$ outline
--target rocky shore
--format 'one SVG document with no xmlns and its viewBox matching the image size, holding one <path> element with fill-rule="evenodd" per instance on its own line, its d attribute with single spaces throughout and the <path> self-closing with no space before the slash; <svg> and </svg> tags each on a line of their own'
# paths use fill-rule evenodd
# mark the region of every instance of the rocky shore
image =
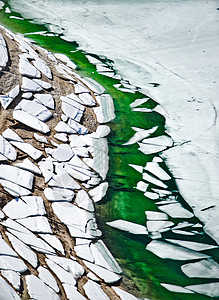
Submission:
<svg viewBox="0 0 219 300">
<path fill-rule="evenodd" d="M 122 270 L 102 240 L 95 216 L 95 203 L 101 200 L 106 193 L 109 184 L 105 181 L 108 168 L 108 149 L 106 137 L 111 129 L 105 124 L 115 117 L 112 97 L 105 93 L 105 89 L 90 78 L 83 78 L 75 72 L 76 65 L 62 54 L 54 55 L 0 26 L 0 205 L 0 299 L 16 299 L 88 299 L 99 300 L 106 299 L 138 299 L 125 291 L 127 289 L 121 278 Z"/>
</svg>

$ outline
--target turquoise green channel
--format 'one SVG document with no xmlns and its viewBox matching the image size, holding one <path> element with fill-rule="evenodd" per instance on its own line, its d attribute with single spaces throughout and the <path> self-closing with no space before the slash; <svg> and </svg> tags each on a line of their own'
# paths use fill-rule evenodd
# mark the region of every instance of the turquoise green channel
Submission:
<svg viewBox="0 0 219 300">
<path fill-rule="evenodd" d="M 83 76 L 88 76 L 94 79 L 104 86 L 114 99 L 116 118 L 109 124 L 111 128 L 111 132 L 108 138 L 109 146 L 110 168 L 107 179 L 109 183 L 109 189 L 106 196 L 103 200 L 97 207 L 97 218 L 101 229 L 103 233 L 103 239 L 119 262 L 124 271 L 124 275 L 133 281 L 138 291 L 141 295 L 150 299 L 167 300 L 184 300 L 185 298 L 189 300 L 201 300 L 210 299 L 209 297 L 196 294 L 191 294 L 172 293 L 163 288 L 160 283 L 168 283 L 182 286 L 195 284 L 206 283 L 210 281 L 203 279 L 190 279 L 183 274 L 180 267 L 184 262 L 167 259 L 163 260 L 153 254 L 145 249 L 150 240 L 147 236 L 133 235 L 108 227 L 105 223 L 112 220 L 121 219 L 144 225 L 146 220 L 145 215 L 146 210 L 158 210 L 157 205 L 151 200 L 146 198 L 143 193 L 133 188 L 142 177 L 140 173 L 127 165 L 130 163 L 145 166 L 146 162 L 151 161 L 154 155 L 145 155 L 137 150 L 138 145 L 122 146 L 122 144 L 126 142 L 133 136 L 134 132 L 131 128 L 133 126 L 146 129 L 159 125 L 156 136 L 165 132 L 165 119 L 157 113 L 150 113 L 132 112 L 129 106 L 134 100 L 145 96 L 139 93 L 132 94 L 119 91 L 112 86 L 120 81 L 100 75 L 96 71 L 96 67 L 89 63 L 83 51 L 77 51 L 77 44 L 64 41 L 58 36 L 44 36 L 37 34 L 29 34 L 31 33 L 48 30 L 43 26 L 34 24 L 31 20 L 24 20 L 10 19 L 9 15 L 0 10 L 0 23 L 12 31 L 25 34 L 41 46 L 53 52 L 59 52 L 68 55 L 78 66 L 78 73 Z M 178 194 L 173 178 L 168 184 L 170 189 L 173 193 Z M 211 255 L 215 258 L 213 259 L 218 259 L 218 255 L 215 250 L 209 250 L 204 252 Z M 212 242 L 201 230 L 199 237 L 205 241 Z M 150 100 L 145 107 L 152 108 L 157 104 L 154 101 Z M 173 234 L 166 233 L 165 238 L 174 238 Z M 20 16 L 13 12 L 12 12 L 12 16 Z M 171 220 L 177 224 L 180 220 Z M 198 222 L 195 218 L 189 221 Z M 193 240 L 196 238 L 187 237 Z M 165 165 L 162 166 L 167 170 Z"/>
</svg>

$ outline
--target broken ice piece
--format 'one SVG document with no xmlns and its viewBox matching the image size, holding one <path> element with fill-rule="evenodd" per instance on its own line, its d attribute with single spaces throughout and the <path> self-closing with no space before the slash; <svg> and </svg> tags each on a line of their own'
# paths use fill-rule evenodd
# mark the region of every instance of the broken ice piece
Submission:
<svg viewBox="0 0 219 300">
<path fill-rule="evenodd" d="M 152 184 L 159 186 L 163 188 L 167 188 L 167 184 L 166 186 L 162 181 L 157 179 L 150 175 L 146 173 L 143 173 L 143 176 L 142 176 L 144 180 L 145 180 Z"/>
<path fill-rule="evenodd" d="M 186 209 L 179 203 L 170 203 L 172 204 L 164 205 L 163 205 L 158 208 L 172 217 L 177 218 L 190 218 L 194 216 L 190 211 Z"/>
<path fill-rule="evenodd" d="M 16 182 L 16 184 L 20 185 L 25 188 L 30 189 L 32 189 L 33 183 L 33 178 L 34 178 L 33 174 L 25 170 L 20 169 L 16 167 L 8 165 L 0 165 L 0 178 L 3 179 L 13 182 Z"/>
<path fill-rule="evenodd" d="M 144 193 L 144 196 L 150 199 L 155 200 L 159 199 L 159 195 L 153 192 L 148 192 L 148 191 Z"/>
<path fill-rule="evenodd" d="M 146 248 L 147 250 L 164 259 L 182 260 L 189 260 L 205 258 L 209 258 L 209 256 L 196 251 L 190 250 L 180 246 L 178 246 L 168 243 L 161 241 L 153 240 L 148 244 Z"/>
<path fill-rule="evenodd" d="M 184 293 L 193 294 L 194 292 L 190 290 L 180 286 L 170 284 L 162 283 L 161 282 L 161 286 L 162 286 L 168 290 L 172 292 L 180 293 Z"/>
<path fill-rule="evenodd" d="M 100 185 L 89 191 L 89 194 L 92 198 L 94 202 L 98 202 L 105 196 L 108 189 L 108 182 L 102 182 Z"/>
<path fill-rule="evenodd" d="M 25 76 L 33 78 L 39 78 L 41 77 L 41 73 L 29 62 L 28 61 L 28 60 L 21 58 L 19 62 L 19 70 L 22 76 Z"/>
<path fill-rule="evenodd" d="M 68 161 L 72 158 L 74 154 L 71 148 L 68 144 L 60 144 L 55 150 L 52 154 L 52 157 L 60 162 Z"/>
<path fill-rule="evenodd" d="M 48 126 L 43 122 L 38 119 L 30 114 L 22 110 L 14 110 L 13 114 L 13 118 L 18 121 L 22 123 L 23 124 L 27 125 L 27 126 L 36 130 L 43 133 L 47 133 L 51 131 L 50 130 Z"/>
<path fill-rule="evenodd" d="M 149 184 L 142 181 L 139 181 L 137 184 L 137 186 L 135 188 L 143 192 L 146 192 L 147 188 L 148 188 Z"/>
<path fill-rule="evenodd" d="M 207 260 L 202 260 L 198 262 L 185 264 L 181 266 L 181 269 L 184 274 L 191 278 L 216 278 L 214 279 L 219 278 L 219 264 L 212 259 L 205 259 Z"/>
<path fill-rule="evenodd" d="M 1 103 L 4 109 L 8 109 L 7 108 L 18 95 L 20 91 L 20 88 L 18 84 L 17 86 L 10 91 L 7 95 L 1 95 L 0 98 Z"/>
<path fill-rule="evenodd" d="M 129 107 L 133 108 L 141 105 L 145 103 L 150 99 L 148 98 L 144 98 L 140 99 L 137 99 L 129 105 L 131 106 Z"/>
<path fill-rule="evenodd" d="M 55 108 L 55 103 L 53 98 L 51 94 L 35 94 L 34 97 L 36 99 L 41 103 L 48 108 L 53 109 Z"/>
<path fill-rule="evenodd" d="M 153 211 L 145 211 L 146 216 L 147 220 L 168 220 L 168 218 L 167 214 L 161 212 Z"/>
<path fill-rule="evenodd" d="M 98 284 L 90 280 L 89 279 L 83 287 L 87 296 L 90 298 L 88 299 L 97 300 L 110 300 L 110 299 L 104 292 Z"/>
<path fill-rule="evenodd" d="M 135 133 L 133 137 L 130 138 L 128 142 L 127 142 L 122 145 L 130 145 L 138 142 L 142 140 L 147 137 L 148 137 L 152 134 L 157 130 L 158 126 L 156 126 L 152 128 L 147 130 L 143 129 L 138 129 L 136 133 Z M 135 128 L 134 126 L 132 129 Z"/>
<path fill-rule="evenodd" d="M 33 100 L 32 101 L 24 99 L 17 105 L 18 106 L 14 109 L 22 110 L 26 112 L 35 117 L 41 121 L 45 122 L 46 121 L 50 118 L 51 118 L 52 114 L 45 106 Z"/>
<path fill-rule="evenodd" d="M 171 178 L 159 165 L 157 162 L 147 162 L 147 163 L 144 169 L 149 172 L 155 175 L 156 176 L 161 180 L 170 180 Z"/>
<path fill-rule="evenodd" d="M 141 225 L 131 222 L 119 219 L 119 220 L 112 221 L 110 222 L 106 222 L 106 224 L 110 226 L 118 229 L 124 231 L 126 231 L 133 234 L 148 234 L 148 232 L 145 226 Z"/>
<path fill-rule="evenodd" d="M 35 174 L 40 175 L 41 173 L 40 169 L 27 158 L 21 163 L 18 163 L 13 166 L 15 166 L 20 168 L 31 172 Z"/>
<path fill-rule="evenodd" d="M 49 144 L 47 138 L 44 136 L 40 135 L 36 133 L 34 133 L 34 138 L 38 141 L 42 143 Z"/>
<path fill-rule="evenodd" d="M 15 161 L 17 157 L 17 153 L 15 149 L 13 147 L 5 138 L 0 135 L 0 155 L 1 153 L 4 158 L 5 156 L 5 160 L 9 159 L 10 160 Z"/>
</svg>

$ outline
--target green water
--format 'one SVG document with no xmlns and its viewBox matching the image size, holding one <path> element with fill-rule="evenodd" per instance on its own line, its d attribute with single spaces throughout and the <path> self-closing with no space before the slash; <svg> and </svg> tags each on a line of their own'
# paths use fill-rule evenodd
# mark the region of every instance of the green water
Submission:
<svg viewBox="0 0 219 300">
<path fill-rule="evenodd" d="M 160 286 L 162 282 L 183 286 L 201 283 L 210 282 L 204 279 L 190 279 L 182 273 L 180 267 L 184 262 L 169 260 L 162 260 L 144 248 L 150 242 L 150 238 L 140 235 L 133 235 L 110 228 L 104 222 L 119 219 L 126 220 L 140 224 L 145 226 L 145 210 L 158 210 L 157 206 L 154 201 L 146 198 L 143 193 L 133 188 L 142 177 L 142 175 L 127 165 L 130 163 L 145 166 L 146 162 L 151 161 L 154 155 L 145 155 L 137 150 L 138 145 L 122 146 L 134 133 L 131 126 L 147 129 L 160 125 L 156 132 L 156 136 L 165 133 L 165 121 L 163 117 L 157 113 L 148 113 L 132 112 L 129 106 L 135 99 L 142 98 L 145 96 L 139 93 L 132 94 L 119 91 L 112 86 L 120 81 L 111 78 L 102 76 L 97 73 L 94 66 L 90 64 L 82 51 L 77 51 L 77 44 L 64 41 L 58 36 L 46 36 L 31 34 L 27 35 L 40 45 L 53 52 L 59 52 L 68 55 L 78 66 L 79 75 L 91 77 L 96 80 L 106 88 L 107 92 L 111 94 L 114 100 L 116 118 L 110 124 L 111 132 L 108 138 L 109 144 L 110 168 L 107 179 L 109 183 L 109 189 L 107 194 L 103 201 L 97 206 L 97 215 L 99 224 L 102 231 L 104 240 L 114 255 L 118 260 L 124 271 L 124 275 L 132 280 L 142 295 L 151 299 L 167 300 L 172 299 L 189 299 L 193 300 L 200 299 L 211 299 L 208 297 L 196 294 L 191 295 L 170 292 Z M 44 26 L 34 24 L 29 20 L 22 20 L 10 19 L 8 15 L 0 11 L 0 23 L 15 32 L 28 33 L 42 31 L 46 30 Z M 188 236 L 189 240 L 201 239 L 207 242 L 209 238 L 200 230 L 198 237 Z M 178 192 L 173 179 L 168 182 L 169 189 L 178 196 Z M 151 100 L 144 107 L 152 108 L 157 104 Z M 217 257 L 216 250 L 204 251 L 210 254 L 216 259 Z M 163 234 L 167 238 L 175 238 L 174 234 L 168 233 Z M 184 219 L 178 220 L 170 219 L 176 224 Z M 195 218 L 188 221 L 198 222 Z M 20 16 L 14 12 L 13 15 Z"/>
</svg>

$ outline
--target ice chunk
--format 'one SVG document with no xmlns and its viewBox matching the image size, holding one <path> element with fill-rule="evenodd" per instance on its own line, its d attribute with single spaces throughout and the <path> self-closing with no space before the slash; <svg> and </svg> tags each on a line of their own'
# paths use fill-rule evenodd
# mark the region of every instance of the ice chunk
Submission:
<svg viewBox="0 0 219 300">
<path fill-rule="evenodd" d="M 44 193 L 45 197 L 49 200 L 48 201 L 54 202 L 59 201 L 69 201 L 73 200 L 71 198 L 67 199 L 60 194 L 54 190 L 50 188 L 46 188 L 44 191 Z"/>
<path fill-rule="evenodd" d="M 184 287 L 195 292 L 201 294 L 211 297 L 219 297 L 219 282 L 213 282 L 211 283 L 199 284 L 195 285 L 191 285 Z"/>
<path fill-rule="evenodd" d="M 170 221 L 163 221 L 153 220 L 151 221 L 147 221 L 146 224 L 147 228 L 149 232 L 159 231 L 163 231 L 161 230 L 166 229 L 174 225 L 174 223 Z"/>
<path fill-rule="evenodd" d="M 92 200 L 90 199 L 86 191 L 85 190 L 82 190 L 78 191 L 75 202 L 78 206 L 86 210 L 93 212 L 95 210 L 94 207 Z"/>
<path fill-rule="evenodd" d="M 48 108 L 53 109 L 55 108 L 55 103 L 53 98 L 51 94 L 35 94 L 34 97 L 36 99 L 41 103 Z"/>
<path fill-rule="evenodd" d="M 33 178 L 34 178 L 33 174 L 25 170 L 20 169 L 16 167 L 8 165 L 0 165 L 0 178 L 3 179 L 8 180 L 12 182 L 16 182 L 19 185 L 23 187 L 28 189 L 32 189 L 33 183 Z"/>
<path fill-rule="evenodd" d="M 106 269 L 119 274 L 122 273 L 122 270 L 117 262 L 108 249 L 101 239 L 95 243 L 91 243 L 90 248 L 93 255 L 95 261 L 94 263 Z"/>
<path fill-rule="evenodd" d="M 50 69 L 45 62 L 40 59 L 39 59 L 35 57 L 35 60 L 32 61 L 33 65 L 42 73 L 47 77 L 47 78 L 52 79 L 52 74 Z"/>
<path fill-rule="evenodd" d="M 43 136 L 36 133 L 34 133 L 34 138 L 39 142 L 43 143 L 48 144 L 48 142 L 47 138 Z"/>
<path fill-rule="evenodd" d="M 6 45 L 5 40 L 1 33 L 0 34 L 0 67 L 5 67 L 7 65 L 8 61 L 8 51 Z"/>
<path fill-rule="evenodd" d="M 18 219 L 17 222 L 21 224 L 30 230 L 30 231 L 38 233 L 48 233 L 53 234 L 53 233 L 50 226 L 47 218 L 43 216 L 32 216 L 26 218 Z"/>
<path fill-rule="evenodd" d="M 26 278 L 27 287 L 28 291 L 29 294 L 32 299 L 42 300 L 49 299 L 54 300 L 58 300 L 60 299 L 58 295 L 55 292 L 55 291 L 48 286 L 40 279 L 34 275 L 27 275 Z"/>
<path fill-rule="evenodd" d="M 56 125 L 55 130 L 58 132 L 71 134 L 76 132 L 77 131 L 62 121 L 61 121 Z"/>
<path fill-rule="evenodd" d="M 159 178 L 161 180 L 170 180 L 171 178 L 159 165 L 157 162 L 148 162 L 145 167 L 144 169 L 149 172 L 153 174 Z"/>
<path fill-rule="evenodd" d="M 146 192 L 147 188 L 148 188 L 149 184 L 142 181 L 139 181 L 137 184 L 136 189 L 137 189 L 143 192 Z"/>
<path fill-rule="evenodd" d="M 47 242 L 50 246 L 59 251 L 64 255 L 65 253 L 64 249 L 61 242 L 60 241 L 55 235 L 47 234 L 39 234 L 40 237 Z"/>
<path fill-rule="evenodd" d="M 4 190 L 5 190 L 13 196 L 16 197 L 22 196 L 26 196 L 31 194 L 31 191 L 19 185 L 9 181 L 8 180 L 0 179 L 0 184 L 3 186 Z"/>
<path fill-rule="evenodd" d="M 90 300 L 110 300 L 110 299 L 104 292 L 98 284 L 90 280 L 89 279 L 83 287 L 87 296 Z"/>
<path fill-rule="evenodd" d="M 77 189 L 81 189 L 81 186 L 66 172 L 63 168 L 63 172 L 61 174 L 53 175 L 52 179 L 48 182 L 48 185 L 52 187 L 57 187 L 59 188 L 72 190 Z"/>
<path fill-rule="evenodd" d="M 2 270 L 1 273 L 12 285 L 16 290 L 20 290 L 20 277 L 19 273 L 16 272 L 11 270 Z"/>
<path fill-rule="evenodd" d="M 90 249 L 89 244 L 84 244 L 82 245 L 76 245 L 74 248 L 75 251 L 78 257 L 79 257 L 90 262 L 94 263 L 94 258 Z"/>
<path fill-rule="evenodd" d="M 143 167 L 138 165 L 130 164 L 128 165 L 130 166 L 140 173 L 143 173 Z"/>
<path fill-rule="evenodd" d="M 113 101 L 112 97 L 108 94 L 103 94 L 105 95 L 97 96 L 96 98 L 100 106 L 99 107 L 95 107 L 93 108 L 97 118 L 97 121 L 100 123 L 105 123 L 109 122 L 115 118 L 114 107 Z"/>
<path fill-rule="evenodd" d="M 218 246 L 214 245 L 207 244 L 196 242 L 183 240 L 167 239 L 165 239 L 169 242 L 185 247 L 193 250 L 200 251 L 211 249 L 218 248 Z"/>
<path fill-rule="evenodd" d="M 45 122 L 46 121 L 50 118 L 51 118 L 52 114 L 45 106 L 33 100 L 32 101 L 24 99 L 17 105 L 16 110 L 22 110 L 26 112 L 35 117 L 41 121 Z"/>
<path fill-rule="evenodd" d="M 13 166 L 15 166 L 22 169 L 29 171 L 35 174 L 40 175 L 41 173 L 40 169 L 27 158 L 21 163 L 18 163 Z"/>
<path fill-rule="evenodd" d="M 145 103 L 150 99 L 148 98 L 144 98 L 140 99 L 137 99 L 129 105 L 131 106 L 129 107 L 133 108 L 141 105 Z"/>
<path fill-rule="evenodd" d="M 166 186 L 162 181 L 157 179 L 150 175 L 146 173 L 143 173 L 143 179 L 154 185 L 156 185 L 163 188 L 167 188 L 167 184 Z"/>
<path fill-rule="evenodd" d="M 77 288 L 71 285 L 64 283 L 63 282 L 63 287 L 65 291 L 67 298 L 70 299 L 75 300 L 73 299 L 82 300 L 86 300 L 86 299 L 83 295 L 78 292 Z"/>
<path fill-rule="evenodd" d="M 35 78 L 39 78 L 41 77 L 41 73 L 29 62 L 28 61 L 28 60 L 21 58 L 19 64 L 19 70 L 22 76 L 25 76 Z"/>
<path fill-rule="evenodd" d="M 18 219 L 27 217 L 32 216 L 41 215 L 41 216 L 46 214 L 46 212 L 44 206 L 43 200 L 41 197 L 37 196 L 24 196 L 21 198 L 17 198 L 12 200 L 5 205 L 3 209 L 4 213 L 9 217 L 13 219 Z"/>
<path fill-rule="evenodd" d="M 219 278 L 219 264 L 212 259 L 208 259 L 206 260 L 202 260 L 198 262 L 186 264 L 181 266 L 181 270 L 189 277 L 204 278 Z"/>
<path fill-rule="evenodd" d="M 110 271 L 102 267 L 89 262 L 84 260 L 84 264 L 94 273 L 102 279 L 107 283 L 114 283 L 120 280 L 121 276 Z"/>
<path fill-rule="evenodd" d="M 70 118 L 68 121 L 68 125 L 69 125 L 71 129 L 72 127 L 72 132 L 69 133 L 72 133 L 77 132 L 78 134 L 83 135 L 88 133 L 88 129 L 87 128 L 76 121 Z"/>
<path fill-rule="evenodd" d="M 52 275 L 48 270 L 48 269 L 45 268 L 41 266 L 39 266 L 37 270 L 39 274 L 40 275 L 38 275 L 41 280 L 48 286 L 54 290 L 54 291 L 58 293 L 59 292 L 59 288 L 55 279 Z"/>
<path fill-rule="evenodd" d="M 0 276 L 0 287 L 1 285 L 0 294 L 0 299 L 5 300 L 3 299 L 8 300 L 21 300 L 21 298 L 19 296 L 9 284 Z M 0 48 L 0 52 L 1 54 L 1 50 Z"/>
<path fill-rule="evenodd" d="M 17 257 L 9 256 L 5 255 L 1 255 L 0 258 L 0 270 L 11 270 L 17 272 L 23 273 L 24 272 L 28 269 L 27 267 L 21 259 Z"/>
<path fill-rule="evenodd" d="M 186 209 L 179 203 L 170 203 L 172 204 L 163 205 L 158 208 L 162 211 L 163 211 L 172 217 L 177 218 L 189 218 L 193 217 L 193 213 L 192 213 Z"/>
<path fill-rule="evenodd" d="M 33 79 L 33 81 L 44 89 L 49 89 L 53 86 L 51 84 L 42 80 L 38 79 Z"/>
<path fill-rule="evenodd" d="M 42 86 L 41 86 L 36 82 L 35 82 L 32 80 L 26 77 L 23 77 L 22 80 L 22 85 L 21 87 L 22 91 L 27 92 L 39 92 L 43 90 Z"/>
<path fill-rule="evenodd" d="M 35 130 L 43 133 L 47 133 L 51 131 L 50 130 L 48 126 L 46 124 L 30 114 L 22 110 L 14 110 L 13 114 L 13 118 L 21 123 L 26 125 L 31 128 L 35 129 Z"/>
<path fill-rule="evenodd" d="M 91 90 L 95 93 L 97 94 L 101 94 L 104 93 L 105 89 L 104 87 L 99 84 L 99 83 L 92 79 L 87 77 L 86 77 L 82 79 L 81 77 L 81 81 Z"/>
<path fill-rule="evenodd" d="M 66 133 L 58 133 L 54 135 L 55 138 L 60 141 L 65 143 L 66 142 L 68 141 L 68 138 Z"/>
<path fill-rule="evenodd" d="M 167 243 L 166 242 L 153 240 L 148 244 L 146 248 L 147 250 L 164 259 L 183 260 L 189 260 L 205 258 L 209 258 L 209 256 L 201 253 L 178 246 Z"/>
<path fill-rule="evenodd" d="M 161 145 L 154 145 L 142 143 L 139 142 L 138 144 L 140 147 L 139 146 L 138 150 L 147 155 L 157 153 L 162 151 L 166 149 L 168 147 Z"/>
<path fill-rule="evenodd" d="M 158 126 L 156 126 L 152 128 L 147 130 L 141 129 L 136 132 L 133 137 L 129 139 L 130 140 L 122 145 L 130 145 L 138 142 L 142 140 L 147 137 L 148 137 L 152 134 L 157 130 Z"/>
<path fill-rule="evenodd" d="M 162 286 L 168 290 L 172 292 L 184 293 L 193 294 L 194 292 L 187 289 L 183 287 L 175 285 L 163 283 L 161 283 L 161 287 Z"/>
<path fill-rule="evenodd" d="M 110 226 L 118 229 L 124 231 L 126 231 L 133 234 L 148 234 L 148 232 L 145 226 L 141 225 L 131 222 L 119 219 L 119 220 L 112 221 L 110 222 L 106 222 L 106 224 Z"/>
<path fill-rule="evenodd" d="M 55 254 L 55 251 L 46 243 L 42 240 L 36 236 L 30 231 L 26 228 L 14 221 L 10 219 L 6 219 L 8 220 L 2 222 L 2 225 L 7 228 L 7 230 L 18 238 L 27 245 L 28 245 L 32 248 L 41 253 L 51 254 Z"/>
<path fill-rule="evenodd" d="M 157 145 L 162 146 L 171 147 L 173 145 L 173 141 L 169 136 L 165 135 L 161 135 L 161 136 L 151 138 L 147 138 L 142 141 L 142 143 L 153 145 Z"/>
<path fill-rule="evenodd" d="M 5 161 L 7 159 L 14 161 L 15 161 L 17 157 L 17 153 L 16 151 L 7 140 L 0 135 L 0 154 L 1 154 L 5 157 Z"/>
<path fill-rule="evenodd" d="M 59 161 L 60 162 L 68 161 L 72 158 L 74 154 L 71 148 L 68 144 L 60 144 L 55 150 L 52 154 L 53 158 Z"/>
<path fill-rule="evenodd" d="M 83 85 L 79 83 L 78 83 L 74 85 L 74 88 L 75 94 L 88 93 L 89 93 L 89 90 Z"/>
<path fill-rule="evenodd" d="M 62 102 L 62 110 L 65 115 L 70 118 L 78 122 L 80 122 L 83 115 L 84 110 L 84 106 L 80 106 L 79 107 L 79 103 L 76 107 L 75 105 L 73 106 L 70 102 L 70 104 L 63 101 Z M 83 109 L 81 108 L 83 107 Z"/>
<path fill-rule="evenodd" d="M 0 235 L 0 255 L 5 256 L 10 256 L 15 257 L 19 258 L 18 257 L 17 253 L 13 250 L 12 249 L 5 241 Z"/>
<path fill-rule="evenodd" d="M 85 104 L 83 105 L 90 106 L 95 106 L 96 104 L 96 102 L 92 96 L 88 93 L 83 93 L 79 94 L 79 96 L 80 100 Z"/>
<path fill-rule="evenodd" d="M 54 56 L 61 61 L 67 64 L 67 66 L 68 66 L 73 69 L 76 69 L 77 67 L 75 63 L 71 60 L 70 61 L 69 57 L 64 54 L 59 53 L 55 53 Z"/>
<path fill-rule="evenodd" d="M 102 182 L 101 184 L 93 189 L 92 188 L 89 192 L 89 194 L 92 198 L 94 202 L 98 202 L 103 199 L 104 195 L 105 196 L 108 189 L 108 182 Z"/>
<path fill-rule="evenodd" d="M 13 235 L 7 232 L 6 233 L 12 245 L 16 251 L 22 258 L 28 262 L 29 262 L 35 269 L 38 263 L 37 255 L 31 250 L 28 246 L 18 239 Z"/>
<path fill-rule="evenodd" d="M 154 211 L 145 211 L 146 216 L 147 220 L 167 220 L 168 218 L 168 217 L 165 213 Z"/>
<path fill-rule="evenodd" d="M 127 292 L 118 287 L 112 287 L 112 288 L 120 298 L 122 300 L 140 300 L 140 298 L 138 298 Z M 146 297 L 145 300 L 147 300 Z"/>
<path fill-rule="evenodd" d="M 4 96 L 5 95 L 1 95 L 0 98 L 1 103 L 4 109 L 8 109 L 7 108 L 13 101 L 18 95 L 20 91 L 20 88 L 18 84 L 17 86 L 12 89 L 8 94 Z"/>
<path fill-rule="evenodd" d="M 35 148 L 30 144 L 24 142 L 14 131 L 9 128 L 8 127 L 2 134 L 4 137 L 6 139 L 14 146 L 22 151 L 26 153 L 35 160 L 39 159 L 42 156 L 43 152 Z M 30 166 L 30 163 L 29 164 Z"/>
</svg>

